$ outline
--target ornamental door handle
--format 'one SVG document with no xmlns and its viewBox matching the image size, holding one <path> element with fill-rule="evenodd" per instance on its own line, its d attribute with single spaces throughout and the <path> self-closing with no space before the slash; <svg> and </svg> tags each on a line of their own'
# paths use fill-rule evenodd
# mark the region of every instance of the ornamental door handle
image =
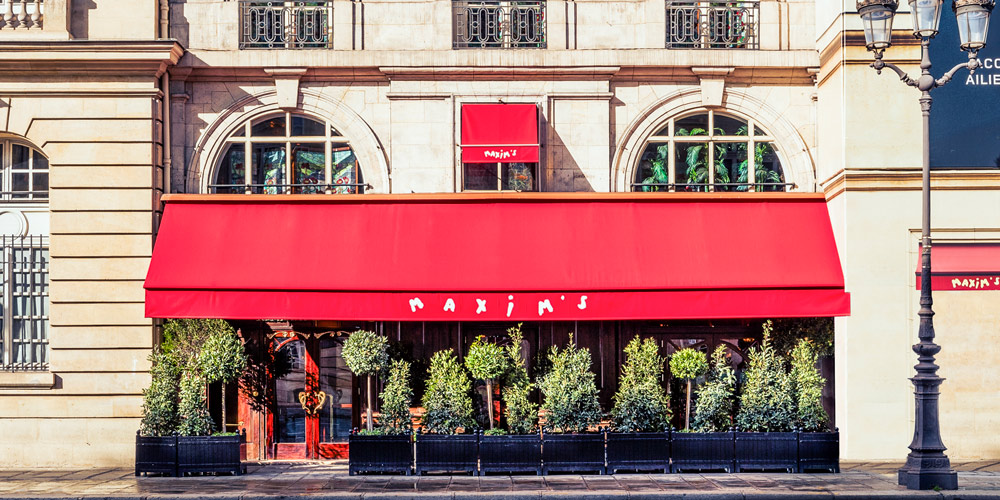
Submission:
<svg viewBox="0 0 1000 500">
<path fill-rule="evenodd" d="M 301 406 L 307 415 L 314 415 L 318 413 L 323 406 L 327 395 L 324 391 L 318 390 L 320 391 L 304 391 L 298 394 L 298 399 Z"/>
</svg>

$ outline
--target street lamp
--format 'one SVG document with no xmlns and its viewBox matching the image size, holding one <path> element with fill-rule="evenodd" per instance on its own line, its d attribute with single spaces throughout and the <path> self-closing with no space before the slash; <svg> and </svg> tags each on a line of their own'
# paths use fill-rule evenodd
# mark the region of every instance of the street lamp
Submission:
<svg viewBox="0 0 1000 500">
<path fill-rule="evenodd" d="M 919 90 L 923 124 L 921 293 L 920 298 L 918 343 L 912 349 L 918 356 L 917 375 L 911 379 L 915 389 L 915 429 L 906 463 L 898 472 L 898 483 L 910 489 L 957 489 L 957 474 L 951 468 L 940 434 L 938 403 L 938 387 L 944 380 L 937 376 L 938 366 L 933 362 L 941 347 L 935 344 L 932 317 L 931 270 L 929 142 L 929 119 L 932 99 L 929 91 L 948 83 L 959 69 L 966 68 L 972 73 L 980 66 L 976 53 L 985 46 L 989 17 L 996 0 L 952 0 L 958 23 L 961 49 L 968 53 L 969 60 L 954 67 L 937 80 L 930 75 L 929 42 L 938 32 L 942 0 L 909 0 L 914 25 L 912 34 L 921 41 L 921 75 L 915 80 L 895 65 L 882 61 L 883 51 L 891 45 L 892 18 L 898 5 L 897 0 L 857 0 L 857 9 L 862 18 L 868 50 L 874 52 L 875 61 L 870 65 L 880 74 L 885 67 L 895 72 L 904 83 Z"/>
</svg>

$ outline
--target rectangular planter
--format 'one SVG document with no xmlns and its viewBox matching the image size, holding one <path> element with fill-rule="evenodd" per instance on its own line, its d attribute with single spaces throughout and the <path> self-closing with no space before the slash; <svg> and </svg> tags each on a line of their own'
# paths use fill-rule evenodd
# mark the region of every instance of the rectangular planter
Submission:
<svg viewBox="0 0 1000 500">
<path fill-rule="evenodd" d="M 544 434 L 542 441 L 542 473 L 547 474 L 552 471 L 565 471 L 581 473 L 587 472 L 606 473 L 604 433 L 596 434 Z"/>
<path fill-rule="evenodd" d="M 735 432 L 735 472 L 740 472 L 746 470 L 777 470 L 781 469 L 791 472 L 798 470 L 798 432 Z"/>
<path fill-rule="evenodd" d="M 179 476 L 187 473 L 230 472 L 237 476 L 244 473 L 245 469 L 241 462 L 240 455 L 240 446 L 244 441 L 244 435 L 233 435 L 229 436 L 177 436 L 177 471 Z"/>
<path fill-rule="evenodd" d="M 670 470 L 669 434 L 665 432 L 639 433 L 618 433 L 608 432 L 607 437 L 607 465 L 608 473 L 612 474 L 621 469 L 631 470 L 662 471 L 667 474 Z"/>
<path fill-rule="evenodd" d="M 415 472 L 419 475 L 432 471 L 464 471 L 474 475 L 477 471 L 479 434 L 458 434 L 454 435 L 438 434 L 417 434 L 416 436 L 415 451 Z"/>
<path fill-rule="evenodd" d="M 798 451 L 798 472 L 804 472 L 808 470 L 827 470 L 831 472 L 839 473 L 839 432 L 799 432 Z"/>
<path fill-rule="evenodd" d="M 672 432 L 670 436 L 671 472 L 717 470 L 734 471 L 734 432 L 688 433 Z"/>
<path fill-rule="evenodd" d="M 359 435 L 352 433 L 349 437 L 349 448 L 348 452 L 349 468 L 349 475 L 370 472 L 385 472 L 410 475 L 412 470 L 413 460 L 413 443 L 411 434 L 374 436 Z"/>
<path fill-rule="evenodd" d="M 528 435 L 497 435 L 493 436 L 485 435 L 480 436 L 479 447 L 479 475 L 492 472 L 504 473 L 515 472 L 534 472 L 539 475 L 542 473 L 541 446 L 542 442 L 540 434 L 532 434 Z"/>
<path fill-rule="evenodd" d="M 138 476 L 143 473 L 162 473 L 177 477 L 177 436 L 142 436 L 137 433 L 136 438 L 135 461 L 135 475 Z"/>
</svg>

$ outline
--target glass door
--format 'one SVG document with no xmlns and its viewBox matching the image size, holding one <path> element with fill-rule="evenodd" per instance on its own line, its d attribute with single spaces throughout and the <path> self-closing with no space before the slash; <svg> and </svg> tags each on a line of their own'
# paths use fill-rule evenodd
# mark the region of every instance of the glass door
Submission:
<svg viewBox="0 0 1000 500">
<path fill-rule="evenodd" d="M 353 375 L 347 367 L 341 355 L 344 337 L 332 337 L 328 336 L 318 339 L 319 360 L 318 361 L 319 389 L 325 396 L 323 405 L 318 414 L 318 455 L 323 458 L 346 458 L 348 437 L 352 426 L 352 398 Z"/>
</svg>

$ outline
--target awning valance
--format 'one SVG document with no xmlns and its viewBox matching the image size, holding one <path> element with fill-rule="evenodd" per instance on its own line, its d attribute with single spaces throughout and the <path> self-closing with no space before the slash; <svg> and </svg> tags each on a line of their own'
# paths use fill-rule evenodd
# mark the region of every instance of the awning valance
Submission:
<svg viewBox="0 0 1000 500">
<path fill-rule="evenodd" d="M 1000 290 L 1000 243 L 934 243 L 931 247 L 931 289 L 935 291 L 940 290 Z M 919 291 L 921 287 L 920 279 L 921 264 L 918 256 L 916 272 L 916 286 Z"/>
<path fill-rule="evenodd" d="M 473 195 L 166 195 L 166 206 L 146 281 L 146 314 L 151 317 L 218 317 L 230 319 L 443 320 L 695 319 L 835 316 L 849 314 L 849 302 L 825 202 L 821 195 L 547 194 Z"/>
<path fill-rule="evenodd" d="M 462 162 L 467 163 L 513 163 L 517 162 L 534 163 L 539 161 L 539 144 L 537 106 L 533 104 L 463 104 L 461 115 L 461 130 Z"/>
</svg>

